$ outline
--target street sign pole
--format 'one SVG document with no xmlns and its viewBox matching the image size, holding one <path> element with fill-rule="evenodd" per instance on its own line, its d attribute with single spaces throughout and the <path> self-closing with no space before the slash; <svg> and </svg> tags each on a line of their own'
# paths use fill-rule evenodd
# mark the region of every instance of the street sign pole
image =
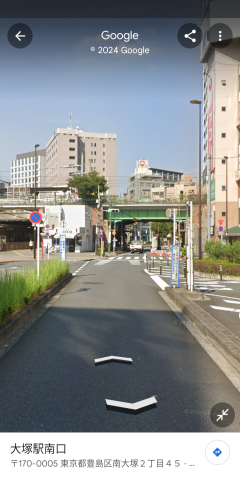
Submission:
<svg viewBox="0 0 240 500">
<path fill-rule="evenodd" d="M 38 223 L 37 228 L 37 276 L 39 280 L 40 274 L 40 227 Z"/>
</svg>

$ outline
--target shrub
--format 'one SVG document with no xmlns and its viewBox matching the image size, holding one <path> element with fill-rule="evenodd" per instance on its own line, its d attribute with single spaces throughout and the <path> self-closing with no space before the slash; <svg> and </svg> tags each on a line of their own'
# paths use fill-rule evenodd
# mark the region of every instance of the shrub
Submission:
<svg viewBox="0 0 240 500">
<path fill-rule="evenodd" d="M 18 310 L 26 304 L 27 304 L 35 297 L 59 280 L 69 272 L 69 264 L 59 260 L 55 260 L 40 265 L 40 276 L 37 280 L 37 269 L 26 269 L 25 267 L 21 273 L 10 273 L 7 271 L 0 276 L 0 323 L 6 319 L 10 315 Z"/>
</svg>

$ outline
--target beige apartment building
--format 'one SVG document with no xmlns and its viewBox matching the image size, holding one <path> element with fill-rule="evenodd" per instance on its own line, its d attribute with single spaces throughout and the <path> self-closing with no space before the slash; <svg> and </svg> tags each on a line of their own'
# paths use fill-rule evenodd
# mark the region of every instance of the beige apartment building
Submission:
<svg viewBox="0 0 240 500">
<path fill-rule="evenodd" d="M 202 126 L 203 183 L 210 183 L 211 189 L 211 237 L 217 241 L 225 233 L 217 228 L 222 226 L 225 231 L 240 224 L 240 39 L 237 35 L 226 48 L 214 48 L 208 41 L 206 32 L 209 28 L 209 19 L 204 19 L 202 23 L 203 39 L 201 50 L 201 62 L 203 66 Z M 210 160 L 210 176 L 207 176 L 208 157 Z"/>
<path fill-rule="evenodd" d="M 116 194 L 116 178 L 117 174 L 116 163 L 116 134 L 110 133 L 102 133 L 86 132 L 81 130 L 70 128 L 58 128 L 48 142 L 46 148 L 46 183 L 47 187 L 58 186 L 66 186 L 68 183 L 69 175 L 76 173 L 80 175 L 93 171 L 97 171 L 100 175 L 105 177 L 108 182 L 109 188 L 107 194 L 112 195 Z"/>
</svg>

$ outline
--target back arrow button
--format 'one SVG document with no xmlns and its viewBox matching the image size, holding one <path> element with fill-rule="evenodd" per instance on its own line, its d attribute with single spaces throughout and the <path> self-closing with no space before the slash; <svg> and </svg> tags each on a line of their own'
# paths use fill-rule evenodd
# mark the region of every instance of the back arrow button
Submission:
<svg viewBox="0 0 240 500">
<path fill-rule="evenodd" d="M 25 35 L 21 35 L 21 31 L 20 31 L 14 36 L 20 41 L 21 41 L 21 37 L 25 37 Z"/>
<path fill-rule="evenodd" d="M 15 48 L 25 48 L 31 43 L 33 36 L 33 34 L 31 29 L 28 25 L 21 23 L 19 23 L 12 26 L 11 27 L 8 32 L 8 40 L 11 45 Z"/>
</svg>

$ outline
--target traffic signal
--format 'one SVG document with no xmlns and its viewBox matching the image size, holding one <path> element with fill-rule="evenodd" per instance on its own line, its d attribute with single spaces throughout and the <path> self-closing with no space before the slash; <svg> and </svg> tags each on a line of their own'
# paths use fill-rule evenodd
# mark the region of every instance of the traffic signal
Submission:
<svg viewBox="0 0 240 500">
<path fill-rule="evenodd" d="M 118 209 L 108 209 L 108 212 L 113 213 L 117 213 L 121 211 Z"/>
</svg>

